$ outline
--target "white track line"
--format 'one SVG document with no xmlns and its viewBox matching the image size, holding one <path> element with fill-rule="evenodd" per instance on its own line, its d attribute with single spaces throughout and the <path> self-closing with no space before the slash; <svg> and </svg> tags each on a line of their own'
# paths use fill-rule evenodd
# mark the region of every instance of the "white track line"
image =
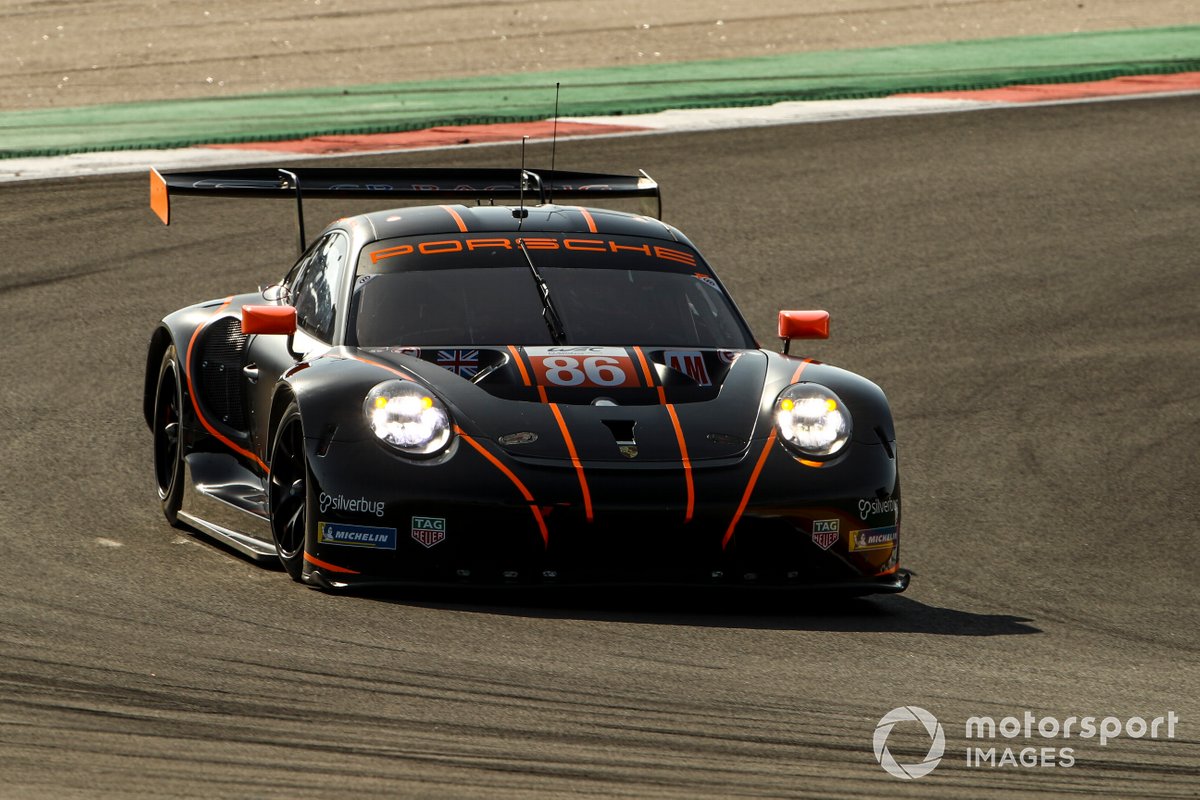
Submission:
<svg viewBox="0 0 1200 800">
<path fill-rule="evenodd" d="M 1132 94 L 1022 103 L 902 96 L 856 100 L 791 101 L 765 106 L 731 108 L 671 110 L 650 114 L 615 116 L 562 118 L 566 121 L 639 127 L 645 130 L 633 132 L 598 133 L 561 138 L 565 141 L 589 138 L 703 131 L 967 111 L 984 109 L 1032 107 L 1200 94 L 1189 91 L 1183 92 Z M 378 154 L 397 151 L 392 149 L 314 155 L 254 149 L 252 144 L 243 149 L 198 147 L 82 153 L 56 157 L 0 159 L 0 182 L 7 182 L 146 172 L 153 166 L 161 170 L 208 168 Z M 480 143 L 413 147 L 402 150 L 435 150 L 504 145 L 512 142 Z"/>
</svg>

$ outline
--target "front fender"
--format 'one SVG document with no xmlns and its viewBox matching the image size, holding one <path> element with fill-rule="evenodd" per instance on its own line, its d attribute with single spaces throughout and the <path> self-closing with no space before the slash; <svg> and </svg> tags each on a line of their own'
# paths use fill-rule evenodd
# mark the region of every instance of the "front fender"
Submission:
<svg viewBox="0 0 1200 800">
<path fill-rule="evenodd" d="M 272 403 L 268 441 L 273 442 L 278 421 L 290 402 L 295 401 L 299 409 L 306 438 L 330 441 L 359 441 L 368 435 L 362 412 L 362 403 L 371 388 L 390 377 L 385 369 L 338 354 L 334 351 L 298 364 L 282 376 L 276 386 Z"/>
<path fill-rule="evenodd" d="M 894 443 L 896 438 L 894 423 L 887 397 L 880 387 L 863 376 L 835 366 L 772 353 L 772 362 L 764 388 L 763 399 L 763 412 L 768 422 L 773 415 L 774 402 L 780 392 L 791 384 L 797 369 L 803 365 L 797 381 L 820 384 L 834 391 L 846 405 L 850 412 L 853 425 L 853 441 L 865 444 Z M 765 433 L 770 426 L 761 429 Z"/>
</svg>

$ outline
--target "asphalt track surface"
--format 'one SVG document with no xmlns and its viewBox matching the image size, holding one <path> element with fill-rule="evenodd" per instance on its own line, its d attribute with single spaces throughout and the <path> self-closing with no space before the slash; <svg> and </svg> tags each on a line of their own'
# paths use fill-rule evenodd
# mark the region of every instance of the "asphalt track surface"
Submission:
<svg viewBox="0 0 1200 800">
<path fill-rule="evenodd" d="M 834 602 L 801 597 L 630 593 L 540 596 L 413 592 L 347 596 L 320 593 L 167 526 L 157 510 L 140 396 L 145 342 L 158 317 L 179 306 L 276 280 L 293 258 L 294 223 L 287 203 L 182 199 L 169 229 L 152 218 L 143 175 L 16 185 L 0 191 L 0 215 L 9 229 L 0 275 L 3 356 L 0 531 L 5 577 L 0 583 L 0 797 L 645 797 L 1080 796 L 1196 797 L 1200 744 L 1197 509 L 1200 429 L 1195 123 L 1200 102 L 1195 96 L 587 142 L 559 149 L 558 167 L 617 171 L 645 168 L 664 185 L 667 219 L 690 233 L 724 278 L 765 343 L 779 306 L 831 310 L 834 336 L 806 353 L 869 375 L 888 391 L 898 422 L 905 502 L 902 561 L 917 574 L 905 596 Z M 968 715 L 1019 716 L 1027 708 L 1038 716 L 1180 716 L 1174 739 L 989 741 L 993 746 L 1074 746 L 1074 767 L 966 767 L 963 724 Z M 879 717 L 898 705 L 921 705 L 944 722 L 948 754 L 931 776 L 902 782 L 879 768 L 870 746 Z M 392 165 L 516 165 L 516 148 L 389 155 Z M 918 761 L 930 742 L 899 725 L 888 745 L 901 761 Z M 309 230 L 348 208 L 312 201 Z"/>
</svg>

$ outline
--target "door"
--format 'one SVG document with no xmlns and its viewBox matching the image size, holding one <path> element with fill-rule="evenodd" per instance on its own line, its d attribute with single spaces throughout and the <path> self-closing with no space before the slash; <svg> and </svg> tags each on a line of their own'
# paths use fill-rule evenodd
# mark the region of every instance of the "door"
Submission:
<svg viewBox="0 0 1200 800">
<path fill-rule="evenodd" d="M 297 331 L 289 345 L 287 337 L 276 335 L 255 335 L 247 343 L 243 374 L 246 380 L 255 450 L 267 461 L 270 456 L 269 430 L 271 406 L 280 377 L 299 362 L 318 355 L 331 348 L 349 245 L 348 239 L 342 232 L 334 231 L 322 237 L 298 260 L 282 283 L 274 302 L 296 307 Z"/>
</svg>

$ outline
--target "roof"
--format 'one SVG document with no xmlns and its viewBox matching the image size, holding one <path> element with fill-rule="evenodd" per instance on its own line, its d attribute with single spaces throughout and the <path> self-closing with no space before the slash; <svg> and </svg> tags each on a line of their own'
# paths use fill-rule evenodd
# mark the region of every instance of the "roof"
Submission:
<svg viewBox="0 0 1200 800">
<path fill-rule="evenodd" d="M 651 217 L 605 209 L 553 204 L 517 206 L 499 205 L 465 205 L 457 204 L 398 208 L 368 213 L 357 217 L 368 225 L 377 239 L 430 234 L 490 232 L 518 233 L 523 231 L 637 236 L 691 244 L 676 228 Z"/>
</svg>

